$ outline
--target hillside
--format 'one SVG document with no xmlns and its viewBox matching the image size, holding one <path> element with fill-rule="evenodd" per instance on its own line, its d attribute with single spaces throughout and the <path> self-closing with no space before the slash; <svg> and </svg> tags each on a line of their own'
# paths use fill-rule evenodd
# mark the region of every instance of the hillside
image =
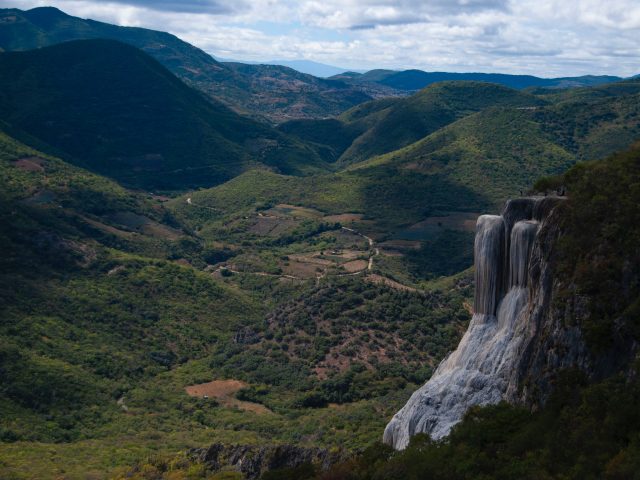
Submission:
<svg viewBox="0 0 640 480">
<path fill-rule="evenodd" d="M 167 209 L 167 198 L 124 189 L 117 183 L 30 147 L 3 132 L 0 136 L 0 245 L 4 253 L 0 262 L 0 371 L 4 380 L 0 390 L 0 477 L 111 478 L 119 469 L 153 455 L 168 456 L 216 439 L 230 443 L 291 443 L 358 448 L 371 442 L 384 424 L 378 412 L 397 407 L 410 389 L 423 380 L 457 340 L 469 316 L 463 306 L 471 291 L 468 279 L 462 278 L 426 291 L 403 290 L 332 272 L 323 280 L 237 273 L 225 276 L 212 266 L 244 253 L 225 248 L 223 234 L 213 239 L 194 233 Z M 357 235 L 323 230 L 293 237 L 279 248 L 298 248 L 306 242 L 325 242 L 328 248 L 353 249 Z M 400 320 L 405 331 L 418 332 L 420 348 L 401 339 L 394 325 Z M 209 398 L 186 392 L 187 387 L 207 389 Z"/>
<path fill-rule="evenodd" d="M 355 87 L 342 81 L 319 78 L 299 72 L 286 66 L 272 65 L 258 65 L 238 63 L 223 63 L 236 77 L 232 85 L 218 82 L 195 80 L 193 84 L 213 97 L 217 97 L 247 113 L 257 113 L 276 123 L 294 119 L 322 118 L 339 114 L 355 105 L 383 96 L 399 96 L 398 92 L 388 87 L 365 85 Z"/>
<path fill-rule="evenodd" d="M 238 115 L 221 104 L 207 99 L 200 93 L 187 86 L 154 60 L 139 50 L 118 42 L 101 40 L 71 42 L 26 52 L 0 54 L 0 116 L 17 131 L 22 131 L 75 162 L 128 184 L 150 188 L 172 189 L 220 183 L 240 173 L 248 166 L 260 162 L 286 173 L 302 173 L 323 164 L 308 148 L 264 125 Z"/>
<path fill-rule="evenodd" d="M 460 185 L 464 185 L 478 195 L 483 195 L 497 202 L 526 190 L 540 175 L 549 175 L 562 172 L 575 162 L 575 156 L 554 142 L 554 138 L 538 123 L 532 120 L 531 110 L 499 108 L 495 107 L 466 117 L 408 146 L 385 155 L 351 166 L 349 172 L 380 172 L 376 175 L 383 176 L 382 171 L 394 171 L 394 176 L 406 174 L 441 175 Z"/>
<path fill-rule="evenodd" d="M 470 82 L 447 82 L 433 85 L 407 98 L 384 99 L 366 103 L 356 107 L 342 114 L 330 129 L 324 124 L 321 131 L 327 133 L 324 141 L 318 134 L 312 122 L 289 122 L 278 127 L 283 131 L 296 135 L 300 138 L 311 142 L 323 144 L 336 155 L 339 153 L 339 164 L 346 165 L 365 160 L 373 156 L 383 154 L 408 145 L 465 116 L 492 106 L 530 107 L 542 105 L 544 101 L 531 95 L 493 84 Z M 345 149 L 347 137 L 351 141 Z"/>
<path fill-rule="evenodd" d="M 248 72 L 241 71 L 232 64 L 218 62 L 208 54 L 168 33 L 141 28 L 122 27 L 92 20 L 73 17 L 51 6 L 24 11 L 17 9 L 0 9 L 0 50 L 11 51 L 21 51 L 49 46 L 68 41 L 87 39 L 111 39 L 132 45 L 146 52 L 175 74 L 238 112 L 275 122 L 293 118 L 325 117 L 338 114 L 347 108 L 370 99 L 394 93 L 393 89 L 382 85 L 351 85 L 338 80 L 324 80 L 294 71 L 287 67 L 267 66 L 247 66 Z"/>
<path fill-rule="evenodd" d="M 481 212 L 498 210 L 504 199 L 520 195 L 540 176 L 558 174 L 577 162 L 625 148 L 640 136 L 640 118 L 637 82 L 625 82 L 545 96 L 538 106 L 491 106 L 474 113 L 461 109 L 465 106 L 481 108 L 481 103 L 449 101 L 447 112 L 458 111 L 467 115 L 398 150 L 349 165 L 338 172 L 301 178 L 250 171 L 221 186 L 192 193 L 169 204 L 176 215 L 207 238 L 223 236 L 229 243 L 251 245 L 250 251 L 265 249 L 262 237 L 246 237 L 265 221 L 263 215 L 274 215 L 274 223 L 287 221 L 279 205 L 313 210 L 312 217 L 322 222 L 337 218 L 378 241 L 380 253 L 374 264 L 377 273 L 407 285 L 418 285 L 425 279 L 458 272 L 470 265 L 474 218 Z M 400 100 L 386 99 L 364 104 L 346 113 L 338 120 L 288 122 L 280 127 L 283 131 L 303 137 L 333 162 L 366 127 L 373 132 Z M 249 268 L 265 264 L 265 258 L 244 255 L 241 262 Z M 286 261 L 275 257 L 268 262 L 272 267 L 285 268 Z M 323 246 L 306 245 L 306 251 L 319 253 Z M 435 108 L 424 108 L 429 112 L 439 111 Z M 381 139 L 386 129 L 379 128 Z M 458 88 L 458 84 L 440 84 Z"/>
<path fill-rule="evenodd" d="M 407 449 L 399 453 L 380 445 L 371 448 L 355 461 L 346 462 L 324 476 L 302 475 L 298 478 L 373 479 L 417 479 L 426 477 L 437 479 L 507 478 L 590 478 L 621 479 L 634 478 L 640 453 L 637 439 L 640 421 L 636 406 L 640 396 L 637 374 L 638 322 L 638 283 L 637 220 L 639 213 L 640 148 L 637 143 L 631 149 L 599 161 L 582 163 L 554 179 L 554 186 L 563 185 L 571 192 L 550 227 L 562 231 L 559 239 L 547 240 L 547 248 L 558 251 L 545 257 L 554 265 L 552 304 L 561 303 L 565 308 L 556 309 L 556 316 L 565 317 L 565 328 L 579 328 L 572 338 L 586 340 L 590 352 L 584 364 L 554 372 L 558 377 L 551 396 L 543 408 L 530 409 L 528 405 L 515 406 L 504 403 L 494 406 L 472 408 L 444 442 L 434 442 L 424 435 L 416 435 Z M 549 188 L 551 178 L 538 182 L 538 188 Z M 581 308 L 569 307 L 579 297 Z"/>
</svg>

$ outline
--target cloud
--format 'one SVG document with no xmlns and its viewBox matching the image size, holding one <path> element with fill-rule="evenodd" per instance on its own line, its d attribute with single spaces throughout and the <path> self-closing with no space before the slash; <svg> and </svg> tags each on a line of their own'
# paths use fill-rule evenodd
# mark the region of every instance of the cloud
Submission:
<svg viewBox="0 0 640 480">
<path fill-rule="evenodd" d="M 0 6 L 27 8 L 52 4 L 71 14 L 124 25 L 131 25 L 169 31 L 212 54 L 222 57 L 262 61 L 275 58 L 290 59 L 308 59 L 353 68 L 417 68 L 425 70 L 473 71 L 534 74 L 544 76 L 603 74 L 633 75 L 640 71 L 640 50 L 636 47 L 640 34 L 640 3 L 636 0 L 462 0 L 112 0 L 0 0 Z"/>
</svg>

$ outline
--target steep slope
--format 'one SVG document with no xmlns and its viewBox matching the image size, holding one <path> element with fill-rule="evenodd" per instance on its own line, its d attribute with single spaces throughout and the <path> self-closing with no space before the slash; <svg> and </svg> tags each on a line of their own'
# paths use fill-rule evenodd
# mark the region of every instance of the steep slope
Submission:
<svg viewBox="0 0 640 480">
<path fill-rule="evenodd" d="M 0 263 L 0 308 L 3 321 L 0 330 L 0 370 L 4 379 L 0 392 L 0 406 L 4 413 L 0 430 L 3 442 L 20 440 L 65 442 L 95 436 L 123 410 L 115 401 L 135 384 L 150 381 L 174 364 L 203 356 L 210 350 L 212 339 L 229 331 L 241 318 L 248 319 L 258 310 L 250 299 L 188 266 L 179 265 L 168 259 L 184 258 L 199 242 L 180 228 L 159 201 L 126 190 L 112 181 L 35 150 L 0 132 L 0 243 L 3 253 Z"/>
<path fill-rule="evenodd" d="M 556 142 L 573 153 L 580 159 L 595 159 L 604 157 L 614 152 L 627 149 L 640 135 L 640 82 L 636 80 L 628 80 L 587 89 L 577 89 L 551 95 L 543 95 L 554 105 L 534 112 L 533 118 L 547 131 L 553 135 Z"/>
<path fill-rule="evenodd" d="M 333 80 L 322 80 L 312 76 L 295 72 L 286 67 L 266 66 L 246 66 L 250 71 L 244 72 L 234 65 L 217 62 L 208 54 L 168 33 L 141 28 L 123 27 L 71 16 L 51 7 L 43 7 L 25 11 L 14 9 L 0 9 L 0 50 L 11 51 L 27 50 L 49 46 L 68 41 L 86 39 L 108 39 L 117 40 L 137 47 L 156 59 L 177 76 L 191 83 L 215 99 L 221 101 L 237 111 L 274 122 L 278 122 L 292 118 L 324 117 L 338 114 L 357 103 L 393 93 L 393 89 L 382 85 L 355 85 Z"/>
<path fill-rule="evenodd" d="M 365 160 L 375 155 L 383 154 L 408 145 L 465 116 L 492 106 L 532 107 L 541 105 L 545 102 L 531 95 L 496 85 L 473 82 L 446 82 L 430 86 L 410 97 L 397 99 L 382 99 L 355 107 L 339 117 L 340 124 L 334 124 L 334 133 L 328 133 L 324 145 L 336 152 L 340 152 L 340 164 L 346 165 Z M 301 138 L 316 142 L 320 140 L 310 124 L 290 122 L 281 126 L 281 130 L 296 134 Z M 341 139 L 340 144 L 334 140 L 341 136 L 342 131 L 349 131 L 348 138 L 353 139 L 348 148 L 341 150 L 344 145 Z"/>
<path fill-rule="evenodd" d="M 354 172 L 361 170 L 372 173 L 384 170 L 427 175 L 443 175 L 452 180 L 492 199 L 498 204 L 501 199 L 525 190 L 541 175 L 557 174 L 565 170 L 575 162 L 575 156 L 554 141 L 554 136 L 533 119 L 531 110 L 500 108 L 490 108 L 476 114 L 471 115 L 443 128 L 421 140 L 399 150 L 351 166 L 347 171 Z"/>
<path fill-rule="evenodd" d="M 2 20 L 0 28 L 0 48 L 5 51 L 20 51 L 36 49 L 74 40 L 89 39 L 112 39 L 135 46 L 153 57 L 177 75 L 195 79 L 201 76 L 223 75 L 226 69 L 209 55 L 197 48 L 168 33 L 134 27 L 123 27 L 71 16 L 53 7 L 41 7 L 25 11 L 17 9 L 0 9 L 0 16 Z"/>
<path fill-rule="evenodd" d="M 297 173 L 322 162 L 307 148 L 268 127 L 238 115 L 219 103 L 207 100 L 203 95 L 187 86 L 154 60 L 139 50 L 122 43 L 104 40 L 86 40 L 66 43 L 33 51 L 0 54 L 0 116 L 12 126 L 40 140 L 80 164 L 133 185 L 149 188 L 179 188 L 220 183 L 240 173 L 250 164 L 260 161 L 284 172 Z"/>
<path fill-rule="evenodd" d="M 627 148 L 640 136 L 640 84 L 635 80 L 587 89 L 580 89 L 544 98 L 554 103 L 533 107 L 493 107 L 465 117 L 406 147 L 350 166 L 346 171 L 381 176 L 388 175 L 391 170 L 443 175 L 455 182 L 496 201 L 525 191 L 539 176 L 562 172 L 577 161 L 596 158 Z"/>
<path fill-rule="evenodd" d="M 631 150 L 600 161 L 580 164 L 556 179 L 554 185 L 568 187 L 569 197 L 550 210 L 532 208 L 531 200 L 523 199 L 512 202 L 504 217 L 488 216 L 479 224 L 479 263 L 488 269 L 476 280 L 487 281 L 500 272 L 501 255 L 493 256 L 487 227 L 491 224 L 504 228 L 532 215 L 543 220 L 539 225 L 530 222 L 537 230 L 529 257 L 527 301 L 512 325 L 500 325 L 503 330 L 516 329 L 513 338 L 521 345 L 515 348 L 508 342 L 494 344 L 497 363 L 487 362 L 481 366 L 487 377 L 463 384 L 470 389 L 481 389 L 503 373 L 503 365 L 513 388 L 501 394 L 511 401 L 521 403 L 525 408 L 505 404 L 471 409 L 445 442 L 433 442 L 425 435 L 417 435 L 403 454 L 393 455 L 383 448 L 372 449 L 357 462 L 338 467 L 333 478 L 450 479 L 476 479 L 479 473 L 488 478 L 635 478 L 639 448 L 640 417 L 636 407 L 640 394 L 640 386 L 637 378 L 639 337 L 637 307 L 640 293 L 637 219 L 639 214 L 640 149 L 637 144 Z M 552 185 L 549 179 L 537 183 L 539 188 L 547 188 Z M 412 426 L 425 430 L 426 423 L 415 421 Z M 424 398 L 424 409 L 438 404 Z M 486 294 L 498 292 L 495 288 L 480 288 Z M 511 304 L 505 297 L 498 311 Z M 504 235 L 492 238 L 504 244 Z M 483 356 L 488 350 L 485 345 L 479 352 Z M 490 329 L 493 318 L 484 327 Z"/>
<path fill-rule="evenodd" d="M 413 435 L 424 431 L 436 439 L 445 436 L 471 406 L 493 404 L 506 400 L 538 406 L 548 399 L 551 385 L 561 369 L 576 368 L 592 379 L 599 379 L 632 368 L 638 348 L 637 318 L 633 315 L 640 293 L 637 282 L 640 262 L 634 243 L 637 235 L 635 223 L 639 208 L 636 204 L 640 149 L 636 148 L 597 164 L 583 164 L 570 170 L 563 179 L 571 193 L 571 200 L 566 206 L 564 197 L 536 197 L 509 201 L 500 216 L 486 215 L 479 217 L 475 242 L 476 288 L 473 320 L 457 350 L 442 363 L 430 381 L 414 394 L 404 408 L 396 414 L 385 430 L 384 441 L 397 449 L 404 449 Z M 606 222 L 606 235 L 592 228 Z M 616 194 L 617 188 L 625 188 L 624 193 Z M 560 297 L 564 307 L 557 308 Z"/>
</svg>

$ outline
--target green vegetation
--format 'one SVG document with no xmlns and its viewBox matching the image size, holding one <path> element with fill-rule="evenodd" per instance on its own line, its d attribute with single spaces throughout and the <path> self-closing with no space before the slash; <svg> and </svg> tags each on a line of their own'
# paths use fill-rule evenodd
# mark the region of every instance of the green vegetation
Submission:
<svg viewBox="0 0 640 480">
<path fill-rule="evenodd" d="M 420 384 L 429 377 L 434 366 L 458 340 L 469 316 L 462 303 L 470 298 L 469 281 L 458 281 L 451 289 L 425 293 L 395 290 L 348 277 L 332 279 L 302 291 L 279 305 L 266 315 L 263 326 L 254 326 L 243 334 L 251 339 L 251 345 L 228 345 L 215 356 L 212 365 L 221 365 L 225 376 L 238 375 L 252 383 L 267 383 L 290 390 L 306 392 L 294 400 L 293 405 L 317 407 L 332 403 L 345 403 L 385 395 L 409 383 Z M 277 411 L 285 394 L 275 387 L 261 391 L 260 402 Z"/>
<path fill-rule="evenodd" d="M 276 129 L 244 117 L 186 85 L 145 53 L 115 41 L 86 39 L 26 52 L 0 53 L 0 319 L 0 475 L 4 478 L 103 478 L 110 474 L 140 478 L 225 478 L 186 458 L 184 451 L 216 441 L 248 444 L 285 443 L 361 450 L 379 438 L 385 423 L 458 341 L 469 318 L 471 243 L 474 215 L 493 210 L 542 175 L 539 190 L 568 189 L 560 269 L 568 279 L 566 293 L 588 296 L 588 316 L 576 319 L 595 353 L 632 352 L 630 342 L 638 339 L 638 148 L 600 163 L 582 163 L 560 176 L 572 164 L 625 147 L 640 135 L 639 82 L 628 82 L 567 92 L 522 92 L 479 82 L 437 83 L 408 98 L 388 98 L 362 104 L 333 119 L 289 121 Z M 546 408 L 534 414 L 505 405 L 473 410 L 448 441 L 433 443 L 419 436 L 405 453 L 393 453 L 377 444 L 323 478 L 478 478 L 527 478 L 626 478 L 637 464 L 637 388 L 614 376 L 595 386 L 568 376 Z M 0 45 L 10 36 L 20 42 L 38 35 L 42 45 L 83 36 L 114 36 L 143 48 L 164 42 L 155 57 L 205 91 L 234 84 L 220 94 L 229 101 L 246 92 L 270 92 L 258 102 L 249 97 L 242 106 L 276 120 L 295 105 L 316 116 L 364 101 L 366 95 L 342 82 L 313 80 L 280 67 L 221 65 L 172 36 L 81 21 L 49 9 L 35 9 L 24 26 L 1 22 Z M 271 100 L 282 91 L 265 86 L 275 77 L 283 84 L 313 84 L 316 91 L 292 90 L 280 107 Z M 270 476 L 311 477 L 318 474 L 306 467 Z M 180 192 L 172 198 L 148 192 Z"/>
<path fill-rule="evenodd" d="M 417 278 L 447 277 L 462 271 L 473 263 L 473 242 L 474 234 L 469 232 L 446 229 L 439 235 L 422 243 L 418 251 L 407 251 L 407 261 L 410 272 Z"/>
<path fill-rule="evenodd" d="M 288 174 L 316 171 L 324 164 L 311 149 L 264 125 L 240 116 L 221 104 L 207 99 L 200 93 L 187 86 L 154 60 L 135 48 L 113 41 L 87 39 L 26 52 L 0 54 L 0 115 L 13 129 L 16 135 L 27 139 L 21 131 L 43 142 L 42 148 L 52 149 L 76 163 L 131 185 L 148 188 L 175 189 L 220 183 L 239 174 L 250 165 L 260 162 Z"/>
<path fill-rule="evenodd" d="M 573 168 L 564 175 L 564 184 L 570 193 L 570 201 L 566 204 L 565 221 L 566 234 L 562 238 L 560 272 L 566 278 L 571 278 L 572 282 L 565 293 L 583 295 L 589 299 L 588 316 L 580 325 L 591 347 L 596 351 L 621 350 L 623 345 L 640 339 L 639 309 L 640 305 L 640 256 L 638 249 L 640 210 L 640 145 L 636 144 L 631 150 L 613 156 L 604 161 L 584 163 Z"/>
<path fill-rule="evenodd" d="M 141 28 L 123 27 L 71 16 L 53 7 L 43 7 L 25 11 L 14 9 L 0 9 L 0 51 L 21 51 L 45 47 L 75 40 L 100 39 L 116 40 L 137 47 L 155 59 L 177 76 L 217 100 L 255 118 L 275 122 L 296 118 L 324 118 L 331 115 L 337 115 L 356 104 L 370 100 L 372 96 L 389 95 L 394 90 L 381 85 L 359 85 L 337 80 L 320 79 L 282 66 L 222 63 L 215 60 L 208 54 L 168 33 Z"/>
<path fill-rule="evenodd" d="M 552 394 L 544 407 L 535 411 L 505 404 L 472 408 L 446 439 L 434 443 L 426 435 L 416 435 L 407 449 L 399 453 L 378 443 L 351 460 L 335 466 L 327 473 L 311 473 L 299 478 L 364 480 L 369 479 L 509 479 L 513 478 L 614 479 L 636 478 L 640 455 L 640 417 L 637 407 L 640 396 L 640 385 L 637 378 L 638 359 L 630 345 L 639 340 L 637 316 L 639 258 L 637 253 L 638 225 L 640 145 L 598 162 L 586 162 L 572 168 L 563 177 L 539 182 L 536 188 L 563 185 L 571 194 L 558 213 L 563 231 L 558 254 L 558 276 L 566 286 L 555 301 L 562 305 L 566 294 L 587 299 L 584 309 L 572 319 L 580 328 L 592 349 L 595 361 L 605 366 L 598 379 L 587 379 L 582 372 L 571 370 L 560 372 Z"/>
<path fill-rule="evenodd" d="M 33 149 L 2 133 L 0 137 L 1 247 L 5 253 L 0 261 L 0 373 L 5 381 L 0 388 L 0 475 L 4 478 L 85 478 L 88 473 L 100 479 L 153 454 L 162 459 L 213 440 L 248 443 L 280 442 L 361 448 L 377 438 L 386 418 L 399 406 L 442 356 L 455 345 L 469 317 L 462 304 L 470 295 L 469 281 L 443 286 L 426 293 L 401 291 L 348 277 L 283 283 L 279 278 L 236 274 L 218 277 L 202 270 L 208 263 L 239 261 L 249 254 L 196 235 L 166 208 L 165 198 L 129 191 L 109 180 Z M 325 248 L 336 246 L 367 250 L 367 241 L 352 233 L 343 232 L 312 210 L 261 205 L 261 213 L 292 211 L 292 226 L 271 237 L 230 232 L 230 238 L 244 239 L 264 248 L 265 261 L 288 262 L 277 255 L 279 249 Z M 248 385 L 235 396 L 209 399 L 187 396 L 185 386 L 226 378 L 246 381 Z M 412 334 L 420 338 L 418 345 L 400 338 Z"/>
<path fill-rule="evenodd" d="M 492 106 L 530 107 L 541 105 L 545 102 L 533 96 L 497 85 L 474 82 L 447 82 L 432 85 L 408 98 L 384 99 L 357 106 L 341 115 L 338 122 L 328 123 L 324 121 L 317 126 L 324 135 L 322 141 L 318 133 L 311 123 L 282 124 L 281 129 L 298 135 L 302 139 L 323 144 L 331 151 L 338 153 L 340 165 L 347 165 L 365 160 L 373 156 L 390 152 L 415 142 L 462 117 Z M 353 139 L 347 146 L 345 139 Z"/>
<path fill-rule="evenodd" d="M 628 479 L 636 477 L 640 453 L 639 437 L 640 419 L 637 409 L 640 393 L 637 382 L 629 384 L 625 379 L 616 377 L 599 384 L 588 386 L 577 376 L 568 373 L 557 387 L 553 396 L 543 410 L 535 413 L 505 404 L 470 410 L 462 423 L 456 426 L 446 441 L 432 443 L 427 436 L 417 434 L 404 452 L 394 452 L 388 447 L 378 445 L 370 448 L 361 456 L 352 461 L 335 467 L 329 473 L 312 478 L 341 480 L 388 479 L 510 479 L 516 478 L 533 479 L 559 478 L 574 479 Z"/>
<path fill-rule="evenodd" d="M 350 171 L 365 169 L 372 171 L 392 169 L 432 176 L 443 176 L 479 195 L 484 195 L 497 204 L 510 197 L 518 195 L 542 175 L 548 175 L 563 172 L 575 162 L 575 156 L 554 143 L 550 135 L 544 131 L 538 123 L 532 120 L 530 110 L 492 108 L 464 118 L 407 147 L 353 166 Z"/>
</svg>

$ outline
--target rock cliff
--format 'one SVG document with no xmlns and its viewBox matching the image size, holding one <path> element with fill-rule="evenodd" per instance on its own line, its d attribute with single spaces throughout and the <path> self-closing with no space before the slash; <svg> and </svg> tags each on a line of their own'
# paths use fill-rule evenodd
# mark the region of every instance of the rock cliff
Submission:
<svg viewBox="0 0 640 480">
<path fill-rule="evenodd" d="M 561 212 L 564 199 L 559 197 L 528 197 L 508 201 L 501 216 L 485 215 L 478 218 L 474 250 L 476 291 L 474 302 L 474 314 L 468 329 L 456 350 L 442 362 L 430 380 L 412 395 L 408 402 L 393 418 L 385 429 L 383 441 L 397 449 L 404 449 L 413 434 L 425 432 L 435 439 L 445 437 L 471 406 L 494 404 L 504 400 L 534 406 L 543 403 L 550 394 L 554 375 L 563 368 L 577 367 L 592 375 L 595 370 L 577 324 L 566 319 L 580 317 L 585 309 L 584 302 L 579 296 L 573 296 L 563 303 L 558 302 L 556 292 L 567 287 L 555 274 L 557 240 L 561 234 Z"/>
</svg>

